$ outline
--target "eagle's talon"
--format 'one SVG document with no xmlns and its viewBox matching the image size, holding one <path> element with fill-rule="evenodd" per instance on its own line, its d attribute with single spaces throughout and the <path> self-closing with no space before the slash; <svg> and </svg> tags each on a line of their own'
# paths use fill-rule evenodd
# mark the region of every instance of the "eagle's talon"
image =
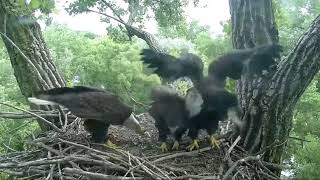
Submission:
<svg viewBox="0 0 320 180">
<path fill-rule="evenodd" d="M 164 142 L 163 142 L 160 147 L 162 152 L 163 152 L 163 153 L 168 151 L 168 148 L 166 143 Z"/>
<path fill-rule="evenodd" d="M 116 145 L 109 140 L 107 140 L 107 142 L 103 145 L 106 147 L 115 149 L 116 147 L 117 149 L 117 145 Z"/>
<path fill-rule="evenodd" d="M 212 147 L 213 148 L 218 147 L 216 148 L 220 149 L 220 141 L 216 139 L 215 138 L 212 134 L 209 139 L 210 140 L 210 144 Z"/>
<path fill-rule="evenodd" d="M 199 149 L 198 141 L 197 140 L 193 140 L 193 142 L 186 148 L 190 151 L 191 151 L 195 149 Z"/>
<path fill-rule="evenodd" d="M 172 150 L 179 150 L 179 142 L 177 141 L 175 141 L 172 147 Z"/>
</svg>

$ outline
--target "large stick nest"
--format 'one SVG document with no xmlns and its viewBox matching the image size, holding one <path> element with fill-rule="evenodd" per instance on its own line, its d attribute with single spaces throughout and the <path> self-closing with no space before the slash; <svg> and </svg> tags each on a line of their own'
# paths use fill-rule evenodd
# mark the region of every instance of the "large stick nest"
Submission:
<svg viewBox="0 0 320 180">
<path fill-rule="evenodd" d="M 181 145 L 181 151 L 173 151 L 169 153 L 161 153 L 157 139 L 157 130 L 155 129 L 153 120 L 146 114 L 140 115 L 141 123 L 152 137 L 140 137 L 131 131 L 123 127 L 109 127 L 110 140 L 120 148 L 114 149 L 108 148 L 102 145 L 94 144 L 89 141 L 88 134 L 83 128 L 81 119 L 77 119 L 70 124 L 61 128 L 61 132 L 53 131 L 49 131 L 34 138 L 27 142 L 27 150 L 22 152 L 14 152 L 6 154 L 0 156 L 0 171 L 7 173 L 12 177 L 17 177 L 25 179 L 136 179 L 278 179 L 278 177 L 267 168 L 268 163 L 262 161 L 259 155 L 255 156 L 248 156 L 244 150 L 236 144 L 241 140 L 238 137 L 233 143 L 222 139 L 220 149 L 211 149 L 202 134 L 200 138 L 201 149 L 196 151 L 188 152 L 184 150 L 188 143 L 185 137 Z"/>
</svg>

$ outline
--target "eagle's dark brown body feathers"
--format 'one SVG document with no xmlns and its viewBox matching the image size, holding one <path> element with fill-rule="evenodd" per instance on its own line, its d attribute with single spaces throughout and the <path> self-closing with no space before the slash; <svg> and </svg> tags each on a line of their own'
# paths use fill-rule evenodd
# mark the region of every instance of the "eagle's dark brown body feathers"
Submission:
<svg viewBox="0 0 320 180">
<path fill-rule="evenodd" d="M 130 116 L 133 111 L 132 108 L 122 102 L 119 97 L 115 95 L 110 92 L 92 88 L 81 86 L 77 86 L 73 87 L 66 87 L 51 89 L 47 91 L 39 92 L 36 96 L 37 98 L 45 100 L 54 102 L 68 108 L 73 114 L 79 117 L 86 119 L 93 119 L 98 120 L 103 122 L 108 121 L 108 124 L 120 125 Z"/>
<path fill-rule="evenodd" d="M 85 119 L 85 127 L 92 135 L 94 142 L 103 142 L 106 138 L 107 128 L 111 125 L 126 125 L 140 133 L 142 133 L 142 130 L 138 122 L 134 117 L 132 108 L 122 102 L 119 97 L 115 95 L 110 92 L 98 89 L 81 86 L 76 86 L 74 87 L 67 87 L 55 88 L 45 91 L 39 92 L 33 97 L 28 99 L 31 103 L 42 105 L 51 105 L 56 104 L 61 105 L 67 108 L 75 115 L 81 118 Z"/>
</svg>

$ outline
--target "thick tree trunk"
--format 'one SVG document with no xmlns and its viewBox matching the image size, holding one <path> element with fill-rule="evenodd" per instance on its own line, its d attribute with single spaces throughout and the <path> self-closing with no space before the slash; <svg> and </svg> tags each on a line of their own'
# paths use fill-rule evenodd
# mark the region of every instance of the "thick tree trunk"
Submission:
<svg viewBox="0 0 320 180">
<path fill-rule="evenodd" d="M 237 89 L 241 105 L 244 111 L 244 115 L 243 119 L 246 124 L 246 128 L 242 133 L 242 145 L 251 153 L 263 153 L 263 159 L 266 161 L 279 164 L 282 162 L 282 156 L 288 137 L 292 122 L 292 114 L 297 102 L 311 81 L 320 68 L 320 35 L 320 16 L 312 24 L 309 29 L 299 41 L 288 57 L 281 60 L 276 68 L 272 70 L 265 76 L 250 82 L 247 77 L 243 77 L 239 80 Z M 271 0 L 229 0 L 230 6 L 232 24 L 233 44 L 235 48 L 253 47 L 260 44 L 264 44 L 272 42 L 278 42 L 278 33 L 274 18 Z"/>
<path fill-rule="evenodd" d="M 58 72 L 50 56 L 49 52 L 43 39 L 42 33 L 39 24 L 30 16 L 18 16 L 15 11 L 11 11 L 15 9 L 10 1 L 2 0 L 0 2 L 0 28 L 1 36 L 7 49 L 14 72 L 16 78 L 22 94 L 26 97 L 30 97 L 36 91 L 49 89 L 55 87 L 65 86 L 65 82 L 62 76 Z M 47 129 L 45 125 L 39 124 L 42 129 Z"/>
</svg>

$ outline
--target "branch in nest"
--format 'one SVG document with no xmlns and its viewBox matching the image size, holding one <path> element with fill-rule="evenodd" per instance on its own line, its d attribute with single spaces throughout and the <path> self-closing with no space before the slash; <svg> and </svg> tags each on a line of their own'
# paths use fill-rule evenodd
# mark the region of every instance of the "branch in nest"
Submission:
<svg viewBox="0 0 320 180">
<path fill-rule="evenodd" d="M 232 166 L 233 167 L 230 167 L 223 177 L 223 180 L 225 180 L 229 178 L 230 178 L 230 176 L 232 173 L 236 168 L 238 166 L 242 163 L 245 162 L 255 160 L 259 160 L 260 158 L 260 156 L 249 156 L 247 157 L 246 157 L 235 162 Z"/>
<path fill-rule="evenodd" d="M 211 147 L 205 147 L 207 148 L 203 148 L 196 151 L 186 152 L 177 153 L 173 154 L 163 157 L 160 158 L 153 161 L 153 163 L 159 163 L 159 162 L 175 158 L 183 156 L 194 156 L 199 154 L 199 153 L 208 151 L 212 149 Z"/>
<path fill-rule="evenodd" d="M 186 176 L 182 176 L 171 178 L 177 180 L 191 179 L 195 179 L 208 180 L 218 180 L 220 179 L 219 176 L 208 176 L 192 175 L 184 175 Z"/>
<path fill-rule="evenodd" d="M 122 172 L 126 172 L 127 170 L 127 169 L 121 166 L 115 164 L 111 162 L 104 160 L 103 161 L 91 159 L 87 157 L 84 157 L 76 156 L 72 158 L 75 160 L 85 162 L 92 164 L 95 164 L 100 165 L 112 170 L 117 170 Z"/>
<path fill-rule="evenodd" d="M 227 152 L 224 158 L 225 161 L 228 157 L 230 157 L 230 154 L 234 148 L 238 143 L 241 139 L 241 138 L 239 135 L 237 138 L 230 147 Z"/>
<path fill-rule="evenodd" d="M 90 172 L 81 170 L 80 169 L 70 168 L 64 168 L 63 170 L 65 174 L 70 174 L 70 175 L 74 174 L 81 175 L 88 177 L 89 179 L 93 179 L 110 180 L 110 179 L 117 180 L 122 180 L 130 179 L 130 180 L 133 178 L 118 176 L 108 175 L 97 173 Z M 144 179 L 142 178 L 136 177 L 135 179 Z"/>
<path fill-rule="evenodd" d="M 94 152 L 98 154 L 104 155 L 112 159 L 125 164 L 128 165 L 126 162 L 118 158 L 117 158 L 111 153 L 104 152 L 91 148 L 84 145 L 79 144 L 75 143 L 65 140 L 58 138 L 58 141 L 71 145 L 75 146 L 76 147 L 80 148 Z"/>
<path fill-rule="evenodd" d="M 24 167 L 37 166 L 49 164 L 52 164 L 66 162 L 73 160 L 73 157 L 62 157 L 64 158 L 54 159 L 50 159 L 44 158 L 46 159 L 41 159 L 33 161 L 17 163 L 10 162 L 8 163 L 1 163 L 0 165 L 0 169 L 9 168 L 19 168 Z"/>
<path fill-rule="evenodd" d="M 0 101 L 0 104 L 10 107 L 14 109 L 16 109 L 32 115 L 48 125 L 56 131 L 57 132 L 62 133 L 65 131 L 63 131 L 56 126 L 52 123 L 46 119 L 32 112 L 25 110 L 21 108 L 16 107 L 5 103 L 1 103 Z"/>
<path fill-rule="evenodd" d="M 32 144 L 47 150 L 49 152 L 51 152 L 59 156 L 63 155 L 62 154 L 61 152 L 50 147 L 41 142 L 37 142 L 39 143 L 30 143 Z"/>
</svg>

